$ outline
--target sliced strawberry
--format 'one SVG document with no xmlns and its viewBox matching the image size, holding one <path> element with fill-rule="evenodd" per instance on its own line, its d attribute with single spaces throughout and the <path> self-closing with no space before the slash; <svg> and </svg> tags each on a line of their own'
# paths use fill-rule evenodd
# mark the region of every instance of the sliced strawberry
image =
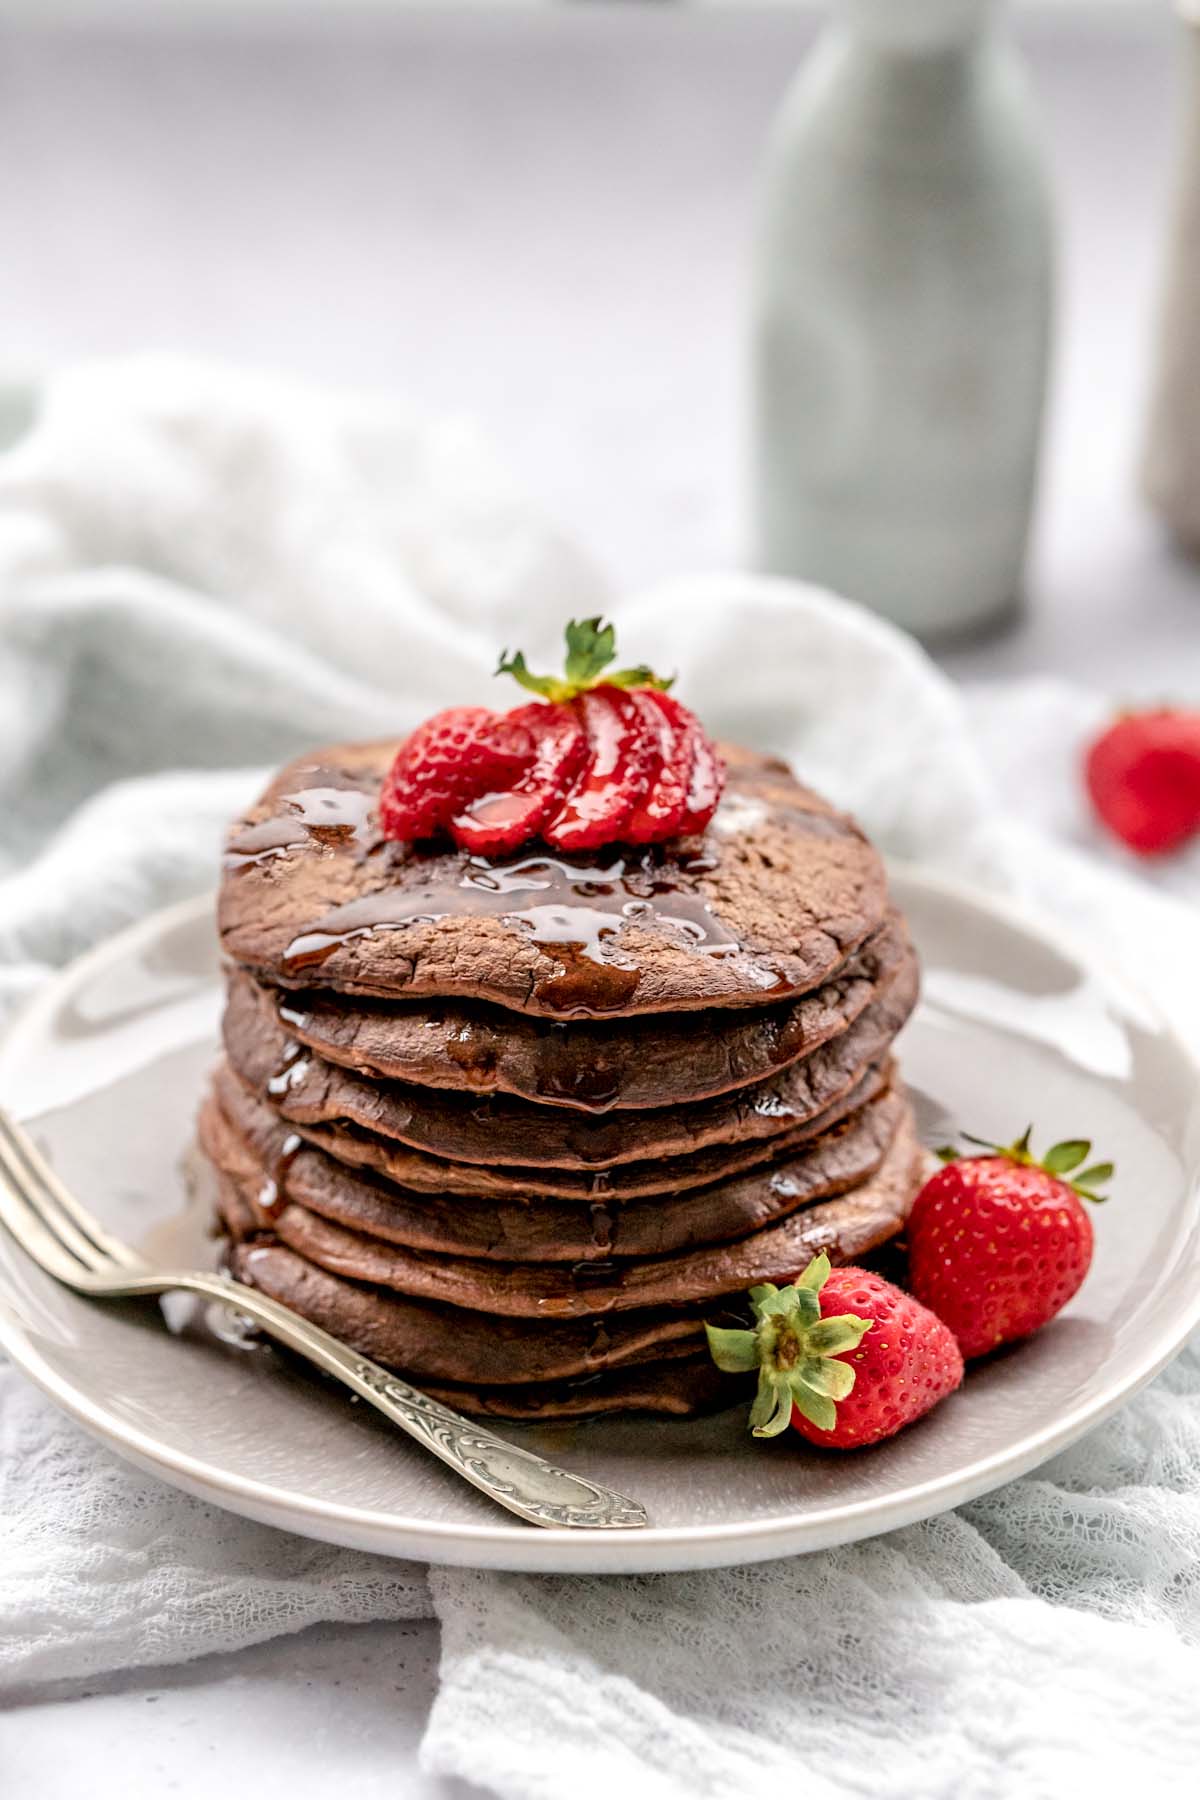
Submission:
<svg viewBox="0 0 1200 1800">
<path fill-rule="evenodd" d="M 615 658 L 615 630 L 598 617 L 567 624 L 564 676 L 536 675 L 519 652 L 502 654 L 497 673 L 508 673 L 543 700 L 502 715 L 480 707 L 448 709 L 425 722 L 401 746 L 381 787 L 380 816 L 385 836 L 405 841 L 430 838 L 446 831 L 463 850 L 493 854 L 513 850 L 540 835 L 558 850 L 590 850 L 621 839 L 648 844 L 704 830 L 716 807 L 725 775 L 719 758 L 695 717 L 665 692 L 670 685 L 645 665 L 609 669 Z"/>
<path fill-rule="evenodd" d="M 677 834 L 686 809 L 695 749 L 690 737 L 680 732 L 671 713 L 658 703 L 666 697 L 660 690 L 640 689 L 635 691 L 645 716 L 658 741 L 657 769 L 652 773 L 649 789 L 645 797 L 635 808 L 624 830 L 627 840 L 635 844 L 664 841 Z"/>
<path fill-rule="evenodd" d="M 674 727 L 682 746 L 676 755 L 688 758 L 689 770 L 686 803 L 674 829 L 681 835 L 696 835 L 706 828 L 717 808 L 725 782 L 725 768 L 712 743 L 695 715 L 672 695 L 657 691 L 652 698 Z"/>
<path fill-rule="evenodd" d="M 380 817 L 384 836 L 406 841 L 431 837 L 446 827 L 453 816 L 474 796 L 511 786 L 520 778 L 535 756 L 535 741 L 514 714 L 502 715 L 483 707 L 450 708 L 422 723 L 401 746 L 384 781 L 380 798 Z"/>
<path fill-rule="evenodd" d="M 602 685 L 584 691 L 570 703 L 587 736 L 589 753 L 587 762 L 559 810 L 546 822 L 542 833 L 550 846 L 563 850 L 590 849 L 619 840 L 632 813 L 646 793 L 659 751 L 656 733 L 652 731 L 634 692 Z"/>
<path fill-rule="evenodd" d="M 514 849 L 540 833 L 545 823 L 556 812 L 583 767 L 589 750 L 586 735 L 572 708 L 561 704 L 533 703 L 507 714 L 509 722 L 529 735 L 536 746 L 533 762 L 511 789 L 483 793 L 450 821 L 450 833 L 459 847 L 481 854 L 495 855 Z"/>
</svg>

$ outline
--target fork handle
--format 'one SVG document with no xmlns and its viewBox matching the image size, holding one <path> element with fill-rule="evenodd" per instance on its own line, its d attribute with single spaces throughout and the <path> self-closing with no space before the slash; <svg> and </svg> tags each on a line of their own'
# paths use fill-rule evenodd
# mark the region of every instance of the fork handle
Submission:
<svg viewBox="0 0 1200 1800">
<path fill-rule="evenodd" d="M 337 1379 L 493 1501 L 524 1520 L 541 1527 L 603 1530 L 641 1528 L 648 1524 L 644 1506 L 585 1477 L 557 1467 L 532 1452 L 511 1443 L 417 1389 L 272 1298 L 230 1277 L 193 1272 L 157 1273 L 152 1275 L 122 1274 L 121 1291 L 130 1295 L 182 1290 L 213 1299 L 250 1318 L 268 1334 Z"/>
</svg>

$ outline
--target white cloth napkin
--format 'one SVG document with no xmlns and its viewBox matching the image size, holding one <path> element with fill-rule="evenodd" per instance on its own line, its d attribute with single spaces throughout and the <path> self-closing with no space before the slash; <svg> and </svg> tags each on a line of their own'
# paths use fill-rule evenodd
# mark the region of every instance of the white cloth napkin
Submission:
<svg viewBox="0 0 1200 1800">
<path fill-rule="evenodd" d="M 832 1553 L 713 1573 L 591 1581 L 423 1569 L 294 1539 L 214 1511 L 128 1468 L 65 1422 L 10 1369 L 0 1369 L 0 1687 L 224 1651 L 314 1622 L 439 1615 L 444 1639 L 440 1686 L 423 1748 L 424 1763 L 513 1800 L 723 1796 L 779 1778 L 807 1794 L 978 1799 L 1071 1793 L 1101 1770 L 1108 1785 L 1172 1783 L 1200 1760 L 1200 1359 L 1193 1348 L 1119 1416 L 1046 1467 L 953 1515 Z M 320 739 L 400 730 L 440 704 L 486 697 L 501 643 L 555 663 L 562 620 L 606 604 L 600 577 L 551 531 L 463 424 L 418 424 L 394 406 L 158 358 L 77 370 L 56 381 L 34 434 L 0 462 L 0 1004 L 11 1005 L 70 955 L 150 907 L 212 883 L 221 823 L 254 795 L 265 765 Z M 867 614 L 812 589 L 738 575 L 682 580 L 612 608 L 628 653 L 680 671 L 680 689 L 715 728 L 787 753 L 813 782 L 855 809 L 886 848 L 1015 892 L 1117 956 L 1200 1038 L 1195 916 L 1101 851 L 1079 801 L 1072 763 L 1105 703 L 1056 682 L 960 698 L 913 645 Z M 1200 894 L 1200 860 L 1176 862 L 1167 883 Z"/>
</svg>

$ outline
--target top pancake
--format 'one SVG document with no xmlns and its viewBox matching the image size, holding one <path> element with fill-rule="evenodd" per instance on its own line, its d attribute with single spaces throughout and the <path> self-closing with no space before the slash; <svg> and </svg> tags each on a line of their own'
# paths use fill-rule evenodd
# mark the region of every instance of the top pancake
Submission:
<svg viewBox="0 0 1200 1800">
<path fill-rule="evenodd" d="M 724 801 L 704 838 L 648 848 L 614 847 L 571 857 L 534 845 L 494 861 L 451 848 L 403 845 L 380 838 L 374 813 L 379 787 L 400 740 L 331 747 L 285 767 L 230 838 L 219 902 L 219 929 L 226 954 L 272 984 L 382 997 L 483 999 L 523 1013 L 562 1018 L 762 1005 L 808 991 L 831 978 L 884 920 L 888 902 L 882 862 L 856 825 L 794 779 L 783 764 L 735 746 L 720 746 L 729 770 Z"/>
<path fill-rule="evenodd" d="M 256 996 L 259 1005 L 286 1028 L 290 1038 L 330 1062 L 371 1076 L 475 1096 L 509 1095 L 543 1105 L 590 1113 L 651 1108 L 707 1098 L 765 1080 L 848 1029 L 878 994 L 916 959 L 902 921 L 895 912 L 828 984 L 768 1007 L 720 1010 L 707 1016 L 699 1030 L 696 1013 L 651 1014 L 638 1018 L 565 1021 L 526 1016 L 472 1001 L 403 1001 L 357 998 L 318 991 L 276 993 L 239 970 L 228 971 L 230 995 Z"/>
</svg>

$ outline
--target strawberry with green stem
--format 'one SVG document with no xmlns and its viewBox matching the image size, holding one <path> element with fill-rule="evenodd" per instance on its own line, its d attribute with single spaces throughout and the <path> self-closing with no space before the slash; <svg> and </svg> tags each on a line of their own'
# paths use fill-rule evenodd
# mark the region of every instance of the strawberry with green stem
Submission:
<svg viewBox="0 0 1200 1800">
<path fill-rule="evenodd" d="M 963 1360 L 950 1330 L 924 1306 L 877 1274 L 854 1266 L 832 1268 L 828 1256 L 821 1252 L 792 1284 L 781 1289 L 766 1283 L 749 1291 L 755 1326 L 750 1331 L 705 1326 L 711 1356 L 721 1369 L 731 1373 L 758 1373 L 758 1388 L 748 1421 L 755 1437 L 777 1436 L 790 1425 L 811 1442 L 835 1448 L 858 1448 L 880 1441 L 922 1416 L 962 1382 Z"/>
<path fill-rule="evenodd" d="M 1091 1143 L 1080 1138 L 1056 1143 L 1039 1159 L 1031 1152 L 1031 1128 L 1007 1147 L 965 1135 L 973 1151 L 962 1155 L 952 1147 L 939 1152 L 944 1164 L 917 1195 L 908 1223 L 909 1278 L 913 1293 L 951 1327 L 966 1359 L 983 1355 L 1004 1343 L 1031 1335 L 1055 1317 L 1080 1288 L 1091 1264 L 1094 1245 L 1092 1225 L 1083 1201 L 1098 1202 L 1114 1171 L 1111 1161 L 1089 1162 Z"/>
<path fill-rule="evenodd" d="M 565 628 L 566 654 L 563 677 L 536 675 L 528 669 L 523 652 L 502 650 L 495 673 L 510 675 L 528 690 L 553 703 L 560 704 L 569 702 L 583 692 L 601 685 L 619 689 L 645 688 L 665 691 L 672 686 L 674 678 L 661 679 L 645 664 L 614 671 L 607 666 L 616 658 L 615 627 L 598 616 L 584 621 L 570 621 Z"/>
</svg>

